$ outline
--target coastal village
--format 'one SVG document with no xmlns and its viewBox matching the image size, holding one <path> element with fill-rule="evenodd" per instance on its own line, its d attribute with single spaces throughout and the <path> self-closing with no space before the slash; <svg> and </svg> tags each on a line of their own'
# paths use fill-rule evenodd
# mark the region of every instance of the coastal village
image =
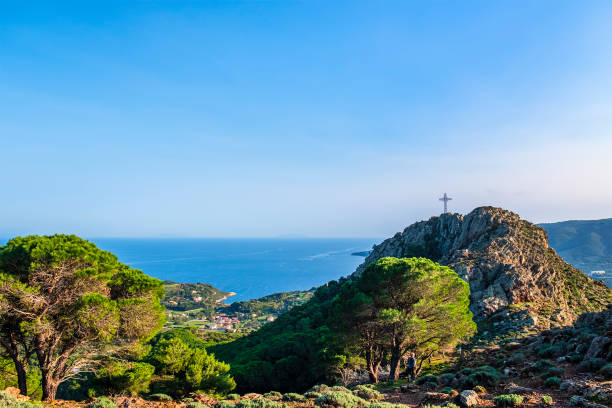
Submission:
<svg viewBox="0 0 612 408">
<path fill-rule="evenodd" d="M 234 333 L 248 333 L 258 329 L 265 324 L 272 322 L 283 312 L 289 308 L 303 303 L 312 296 L 310 291 L 299 291 L 267 296 L 263 298 L 228 304 L 224 301 L 236 294 L 232 292 L 224 292 L 208 284 L 196 283 L 196 284 L 168 282 L 165 282 L 166 297 L 163 301 L 166 311 L 167 321 L 165 329 L 182 328 L 188 328 L 203 332 L 208 331 Z"/>
<path fill-rule="evenodd" d="M 260 326 L 268 322 L 273 322 L 277 317 L 273 315 L 258 316 L 255 312 L 249 315 L 242 313 L 238 313 L 231 316 L 225 313 L 214 314 L 208 317 L 204 316 L 197 318 L 193 318 L 192 311 L 179 312 L 171 311 L 167 313 L 169 322 L 174 322 L 175 326 L 178 320 L 183 322 L 178 325 L 196 327 L 201 331 L 208 331 L 229 332 L 233 333 L 238 332 L 249 332 L 253 330 L 255 326 Z"/>
</svg>

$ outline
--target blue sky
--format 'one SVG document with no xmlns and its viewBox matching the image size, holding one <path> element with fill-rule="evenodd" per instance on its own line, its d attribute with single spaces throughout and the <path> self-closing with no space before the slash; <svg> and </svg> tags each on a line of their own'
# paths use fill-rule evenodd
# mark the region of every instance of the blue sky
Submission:
<svg viewBox="0 0 612 408">
<path fill-rule="evenodd" d="M 502 1 L 396 1 L 284 1 L 6 2 L 0 15 L 0 164 L 4 176 L 0 209 L 0 236 L 62 232 L 88 236 L 227 237 L 326 236 L 385 236 L 442 211 L 437 199 L 445 190 L 454 198 L 449 209 L 464 213 L 480 205 L 503 206 L 534 222 L 612 217 L 612 15 L 612 2 Z"/>
</svg>

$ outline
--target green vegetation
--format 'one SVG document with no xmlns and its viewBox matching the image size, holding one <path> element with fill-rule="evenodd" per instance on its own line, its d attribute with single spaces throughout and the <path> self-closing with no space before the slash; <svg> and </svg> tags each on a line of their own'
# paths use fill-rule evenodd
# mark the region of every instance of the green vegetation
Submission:
<svg viewBox="0 0 612 408">
<path fill-rule="evenodd" d="M 231 373 L 236 380 L 238 390 L 257 390 L 263 392 L 273 389 L 285 392 L 301 391 L 327 378 L 334 364 L 338 362 L 337 355 L 343 351 L 333 343 L 333 335 L 327 325 L 333 297 L 338 293 L 341 283 L 334 281 L 317 289 L 311 300 L 281 315 L 275 322 L 266 325 L 256 332 L 230 343 L 213 346 L 209 348 L 220 360 L 228 362 L 231 366 Z"/>
<path fill-rule="evenodd" d="M 544 394 L 541 398 L 541 402 L 545 405 L 551 405 L 553 404 L 553 400 L 551 396 L 545 395 Z"/>
<path fill-rule="evenodd" d="M 117 406 L 113 401 L 106 397 L 102 397 L 96 399 L 89 404 L 88 403 L 87 408 L 117 408 Z"/>
<path fill-rule="evenodd" d="M 0 391 L 0 408 L 43 408 L 39 405 L 24 401 L 21 401 L 13 396 L 7 393 Z"/>
<path fill-rule="evenodd" d="M 519 395 L 515 394 L 504 394 L 498 396 L 494 398 L 494 402 L 496 407 L 513 407 L 520 406 L 523 401 L 523 397 Z"/>
<path fill-rule="evenodd" d="M 461 339 L 469 337 L 475 330 L 468 307 L 469 287 L 455 272 L 426 259 L 407 259 L 385 258 L 369 266 L 361 277 L 349 280 L 333 281 L 317 290 L 310 301 L 295 307 L 258 331 L 231 343 L 210 347 L 217 357 L 231 364 L 231 370 L 240 390 L 255 390 L 263 392 L 273 389 L 288 392 L 305 390 L 318 382 L 333 380 L 339 367 L 365 363 L 375 382 L 382 359 L 388 358 L 397 377 L 401 359 L 409 351 L 417 352 L 421 365 L 428 356 L 453 348 Z"/>
<path fill-rule="evenodd" d="M 17 372 L 15 369 L 14 361 L 9 357 L 5 357 L 0 352 L 0 390 L 4 390 L 8 387 L 18 387 L 18 379 Z M 28 364 L 26 375 L 26 388 L 29 396 L 33 399 L 40 400 L 42 396 L 41 381 L 40 369 L 34 364 Z"/>
<path fill-rule="evenodd" d="M 325 393 L 320 397 L 315 400 L 315 404 L 322 407 L 327 407 L 331 406 L 335 408 L 358 408 L 363 407 L 367 405 L 367 401 L 352 394 L 340 391 L 330 391 Z"/>
<path fill-rule="evenodd" d="M 287 393 L 282 396 L 282 400 L 284 401 L 291 402 L 304 402 L 308 399 L 306 397 L 300 394 L 296 393 Z"/>
<path fill-rule="evenodd" d="M 420 368 L 424 360 L 437 352 L 451 350 L 463 339 L 468 339 L 476 330 L 469 307 L 469 285 L 450 269 L 425 258 L 383 258 L 367 267 L 360 277 L 344 284 L 333 305 L 336 322 L 341 323 L 341 332 L 346 342 L 360 347 L 365 358 L 371 381 L 378 382 L 378 370 L 388 352 L 392 379 L 398 379 L 401 359 L 410 351 L 418 354 Z"/>
<path fill-rule="evenodd" d="M 215 404 L 214 408 L 233 408 L 235 407 L 235 403 L 230 401 L 220 401 Z"/>
<path fill-rule="evenodd" d="M 383 399 L 383 395 L 378 391 L 369 385 L 358 385 L 353 389 L 353 394 L 363 399 L 370 401 L 377 401 Z"/>
<path fill-rule="evenodd" d="M 156 394 L 152 394 L 148 397 L 152 400 L 157 401 L 164 401 L 168 402 L 173 401 L 173 398 L 166 394 L 162 393 L 154 393 Z"/>
<path fill-rule="evenodd" d="M 267 398 L 257 398 L 255 399 L 244 399 L 239 402 L 234 406 L 237 408 L 289 408 L 286 404 L 266 399 Z"/>
<path fill-rule="evenodd" d="M 195 402 L 190 402 L 185 405 L 185 408 L 210 408 L 206 405 L 198 402 L 193 401 Z"/>
<path fill-rule="evenodd" d="M 208 354 L 204 348 L 198 346 L 197 339 L 184 340 L 177 336 L 170 338 L 161 337 L 154 344 L 150 353 L 147 358 L 155 367 L 155 372 L 163 376 L 171 376 L 166 380 L 159 380 L 156 384 L 157 388 L 164 387 L 171 394 L 179 395 L 185 393 L 198 390 L 211 394 L 225 394 L 235 388 L 235 381 L 228 375 L 229 365 L 216 360 L 214 355 Z"/>
<path fill-rule="evenodd" d="M 598 373 L 604 376 L 607 380 L 611 380 L 612 378 L 612 363 L 608 363 L 599 369 Z"/>
<path fill-rule="evenodd" d="M 299 291 L 278 293 L 247 301 L 234 302 L 229 306 L 221 308 L 218 311 L 232 315 L 238 314 L 249 315 L 255 314 L 260 315 L 278 315 L 287 311 L 294 307 L 302 304 L 309 300 L 314 294 L 314 289 L 307 291 Z"/>
<path fill-rule="evenodd" d="M 556 376 L 554 376 L 546 378 L 545 382 L 545 386 L 549 388 L 558 388 L 561 382 L 561 380 L 560 378 Z"/>
<path fill-rule="evenodd" d="M 0 248 L 0 343 L 4 352 L 13 361 L 21 393 L 27 396 L 27 372 L 32 369 L 34 357 L 36 367 L 40 371 L 43 399 L 54 399 L 59 384 L 75 369 L 111 348 L 128 350 L 147 340 L 163 326 L 165 319 L 160 300 L 164 295 L 163 283 L 119 262 L 113 254 L 98 249 L 94 244 L 72 235 L 18 237 Z"/>
<path fill-rule="evenodd" d="M 191 310 L 201 308 L 213 310 L 218 302 L 230 295 L 230 292 L 224 292 L 207 283 L 178 283 L 170 281 L 164 281 L 164 286 L 166 294 L 162 304 L 168 309 L 179 311 Z"/>
</svg>

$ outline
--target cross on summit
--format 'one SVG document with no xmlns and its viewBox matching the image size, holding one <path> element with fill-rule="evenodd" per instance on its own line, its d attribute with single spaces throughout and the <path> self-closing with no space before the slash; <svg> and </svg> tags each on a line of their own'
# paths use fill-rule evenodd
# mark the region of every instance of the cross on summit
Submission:
<svg viewBox="0 0 612 408">
<path fill-rule="evenodd" d="M 448 213 L 447 206 L 448 201 L 452 200 L 452 198 L 448 197 L 446 192 L 445 192 L 442 198 L 439 199 L 439 201 L 443 201 L 444 203 L 444 210 L 443 214 L 444 214 Z"/>
</svg>

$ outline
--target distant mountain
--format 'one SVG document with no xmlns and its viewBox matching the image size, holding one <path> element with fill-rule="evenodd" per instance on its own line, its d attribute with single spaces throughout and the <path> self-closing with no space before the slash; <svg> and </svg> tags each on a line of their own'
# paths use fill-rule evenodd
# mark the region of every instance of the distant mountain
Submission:
<svg viewBox="0 0 612 408">
<path fill-rule="evenodd" d="M 586 273 L 590 274 L 594 271 L 605 271 L 606 275 L 593 275 L 593 277 L 604 280 L 608 285 L 612 287 L 612 218 L 597 220 L 576 220 L 553 223 L 540 224 L 548 233 L 550 246 L 569 263 Z"/>
</svg>

